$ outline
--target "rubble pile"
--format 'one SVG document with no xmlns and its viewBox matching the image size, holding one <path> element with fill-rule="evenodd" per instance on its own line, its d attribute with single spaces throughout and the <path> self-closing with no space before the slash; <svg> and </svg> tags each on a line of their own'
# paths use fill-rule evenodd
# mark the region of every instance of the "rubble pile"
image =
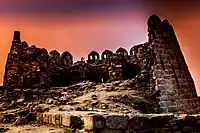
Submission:
<svg viewBox="0 0 200 133">
<path fill-rule="evenodd" d="M 128 80 L 119 81 L 115 81 L 108 83 L 96 84 L 92 82 L 83 82 L 64 88 L 51 88 L 55 90 L 55 89 L 62 90 L 60 97 L 56 97 L 49 99 L 48 98 L 46 102 L 47 104 L 51 104 L 53 103 L 57 105 L 61 105 L 61 107 L 65 108 L 64 110 L 70 111 L 74 110 L 83 111 L 87 111 L 91 110 L 108 112 L 112 112 L 135 113 L 137 112 L 142 113 L 154 113 L 156 112 L 155 108 L 156 106 L 157 108 L 158 104 L 159 91 L 147 89 L 147 87 L 141 86 L 145 84 L 143 84 L 138 82 L 138 80 L 136 83 L 137 78 L 140 81 L 143 76 L 139 74 L 136 78 Z M 65 105 L 69 105 L 70 106 L 65 106 Z"/>
<path fill-rule="evenodd" d="M 2 122 L 11 122 L 20 123 L 19 120 L 24 119 L 28 119 L 29 115 L 32 115 L 38 112 L 47 112 L 52 110 L 55 111 L 84 111 L 105 112 L 110 113 L 108 112 L 131 113 L 153 113 L 157 112 L 153 109 L 158 105 L 158 99 L 151 99 L 152 96 L 158 98 L 159 94 L 154 91 L 146 88 L 143 83 L 139 83 L 139 81 L 146 81 L 141 79 L 145 77 L 142 73 L 135 78 L 128 80 L 115 81 L 106 83 L 97 83 L 88 81 L 80 82 L 81 83 L 71 85 L 67 87 L 52 87 L 47 90 L 39 89 L 32 90 L 28 93 L 22 93 L 21 98 L 12 100 L 2 101 L 4 97 L 1 97 L 1 105 L 0 103 L 1 114 L 5 114 L 1 121 Z M 19 112 L 24 112 L 23 116 L 17 114 L 23 114 Z M 15 111 L 11 113 L 7 113 L 11 111 Z"/>
</svg>

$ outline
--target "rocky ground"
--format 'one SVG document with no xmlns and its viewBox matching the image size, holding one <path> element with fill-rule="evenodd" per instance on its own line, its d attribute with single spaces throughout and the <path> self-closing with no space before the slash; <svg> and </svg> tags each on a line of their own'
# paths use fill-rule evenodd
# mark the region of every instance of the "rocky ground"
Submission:
<svg viewBox="0 0 200 133">
<path fill-rule="evenodd" d="M 10 124 L 0 124 L 0 133 L 6 132 L 7 133 L 64 133 L 67 131 L 64 129 L 58 128 L 45 126 L 37 125 L 30 125 L 18 126 L 14 126 Z"/>
<path fill-rule="evenodd" d="M 12 98 L 5 100 L 5 98 L 1 97 L 0 110 L 0 122 L 7 123 L 13 123 L 17 125 L 30 123 L 30 121 L 35 121 L 35 112 L 58 112 L 56 111 L 67 112 L 80 111 L 84 113 L 87 112 L 108 113 L 121 113 L 125 114 L 132 113 L 155 113 L 155 109 L 157 106 L 157 98 L 159 94 L 159 91 L 155 91 L 153 87 L 147 84 L 143 75 L 140 75 L 133 79 L 120 81 L 115 81 L 108 83 L 95 83 L 87 81 L 81 82 L 77 84 L 71 85 L 67 87 L 56 87 L 48 89 L 34 89 L 30 94 L 30 88 L 28 94 L 26 90 L 23 90 L 27 93 L 22 93 L 23 95 L 16 99 Z"/>
</svg>

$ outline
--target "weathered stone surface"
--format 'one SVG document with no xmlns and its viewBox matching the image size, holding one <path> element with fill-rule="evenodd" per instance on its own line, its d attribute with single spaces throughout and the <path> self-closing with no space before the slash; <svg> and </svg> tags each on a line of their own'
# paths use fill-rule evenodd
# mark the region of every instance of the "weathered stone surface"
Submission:
<svg viewBox="0 0 200 133">
<path fill-rule="evenodd" d="M 49 117 L 48 113 L 44 113 L 43 116 L 43 124 L 49 124 Z"/>
<path fill-rule="evenodd" d="M 142 116 L 132 116 L 132 118 L 130 118 L 129 123 L 128 121 L 130 128 L 131 128 L 135 130 L 136 131 L 140 130 L 141 129 L 146 129 L 150 127 L 150 122 L 148 117 Z"/>
<path fill-rule="evenodd" d="M 23 125 L 28 124 L 28 119 L 27 121 L 26 117 L 20 117 L 22 118 L 18 118 L 15 122 L 14 125 L 17 125 L 15 126 L 19 125 Z"/>
<path fill-rule="evenodd" d="M 105 133 L 116 133 L 147 133 L 152 132 L 165 133 L 172 132 L 176 133 L 185 132 L 200 132 L 199 124 L 200 114 L 189 115 L 187 114 L 178 114 L 180 115 L 174 114 L 147 114 L 133 115 L 129 117 L 117 115 L 109 115 L 103 116 L 97 115 L 93 114 L 95 115 L 83 115 L 84 121 L 84 123 L 79 120 L 80 116 L 75 116 L 71 115 L 72 121 L 70 125 L 71 126 L 66 128 L 68 129 L 72 129 L 68 131 L 75 131 L 85 133 Z M 106 124 L 105 126 L 102 126 L 102 118 L 105 118 Z M 95 120 L 96 119 L 99 126 L 96 126 L 98 128 L 95 128 Z M 55 125 L 59 126 L 63 126 L 58 123 Z M 43 117 L 42 121 L 47 118 Z M 76 121 L 72 119 L 76 118 Z M 77 125 L 81 125 L 82 126 L 77 126 Z M 61 114 L 56 114 L 59 115 Z M 73 124 L 74 126 L 71 125 Z"/>
<path fill-rule="evenodd" d="M 62 123 L 62 119 L 61 114 L 55 114 L 55 124 L 57 125 L 61 125 Z"/>
<path fill-rule="evenodd" d="M 37 113 L 36 116 L 36 118 L 39 123 L 43 123 L 43 113 Z"/>
<path fill-rule="evenodd" d="M 74 129 L 82 129 L 84 124 L 84 123 L 81 117 L 79 116 L 73 116 L 72 114 L 71 119 L 71 128 Z"/>
<path fill-rule="evenodd" d="M 105 120 L 103 116 L 99 115 L 87 115 L 85 116 L 84 117 L 84 124 L 85 128 L 84 126 L 85 130 L 91 131 L 89 130 L 99 129 L 103 129 L 105 126 Z"/>
<path fill-rule="evenodd" d="M 168 124 L 174 119 L 174 115 L 172 114 L 168 114 L 170 115 L 155 115 L 151 117 L 150 116 L 149 123 L 150 127 L 155 128 L 164 128 L 170 126 Z"/>
<path fill-rule="evenodd" d="M 109 129 L 127 129 L 128 127 L 128 116 L 118 116 L 112 115 L 114 116 L 107 116 L 106 119 L 106 127 Z"/>
<path fill-rule="evenodd" d="M 70 127 L 71 123 L 71 116 L 67 114 L 63 115 L 62 116 L 62 125 L 68 127 Z"/>
</svg>

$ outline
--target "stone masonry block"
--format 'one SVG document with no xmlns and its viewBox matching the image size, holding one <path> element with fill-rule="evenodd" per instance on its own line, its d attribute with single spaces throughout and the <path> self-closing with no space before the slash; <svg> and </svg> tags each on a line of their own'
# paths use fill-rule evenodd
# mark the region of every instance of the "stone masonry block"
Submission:
<svg viewBox="0 0 200 133">
<path fill-rule="evenodd" d="M 36 116 L 37 121 L 40 123 L 44 122 L 43 121 L 43 114 L 41 113 L 37 113 Z"/>
<path fill-rule="evenodd" d="M 55 121 L 56 125 L 61 125 L 62 123 L 62 119 L 61 114 L 56 114 L 55 117 Z"/>
<path fill-rule="evenodd" d="M 133 130 L 137 131 L 141 129 L 147 129 L 149 126 L 149 118 L 148 118 L 144 116 L 132 116 L 129 121 L 128 123 L 131 129 L 135 129 Z"/>
<path fill-rule="evenodd" d="M 60 115 L 60 123 L 59 124 L 65 127 L 70 127 L 72 129 L 82 129 L 83 125 L 83 121 L 80 116 L 75 116 L 67 114 L 63 114 L 65 115 Z"/>
<path fill-rule="evenodd" d="M 129 117 L 127 116 L 123 116 L 109 115 L 111 116 L 107 116 L 106 119 L 106 127 L 109 129 L 118 129 L 116 130 L 121 129 L 127 129 L 128 127 L 128 123 Z"/>
<path fill-rule="evenodd" d="M 61 116 L 62 118 L 62 125 L 66 127 L 70 127 L 71 121 L 70 115 L 69 114 L 66 114 Z"/>
<path fill-rule="evenodd" d="M 164 128 L 169 126 L 170 120 L 171 122 L 174 118 L 174 115 L 172 114 L 162 114 L 158 115 L 154 115 L 150 117 L 150 122 L 149 120 L 150 127 L 157 128 Z"/>
<path fill-rule="evenodd" d="M 52 124 L 52 114 L 50 113 L 48 114 L 49 118 L 48 116 L 49 120 L 49 124 Z"/>
<path fill-rule="evenodd" d="M 56 125 L 56 114 L 52 114 L 52 124 L 55 125 Z"/>
<path fill-rule="evenodd" d="M 90 130 L 99 129 L 103 129 L 105 126 L 105 120 L 103 116 L 99 115 L 87 115 L 85 116 L 84 117 L 84 124 L 85 130 L 89 130 L 90 132 Z"/>
<path fill-rule="evenodd" d="M 49 122 L 49 115 L 47 113 L 43 113 L 43 124 L 48 124 Z"/>
</svg>

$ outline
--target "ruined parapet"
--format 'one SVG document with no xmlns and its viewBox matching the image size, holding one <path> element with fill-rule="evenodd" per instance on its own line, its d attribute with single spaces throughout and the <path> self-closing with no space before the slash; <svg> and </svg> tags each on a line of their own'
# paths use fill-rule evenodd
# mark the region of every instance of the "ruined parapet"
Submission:
<svg viewBox="0 0 200 133">
<path fill-rule="evenodd" d="M 8 55 L 5 67 L 4 79 L 3 86 L 4 88 L 8 88 L 11 89 L 13 87 L 21 87 L 22 80 L 21 73 L 21 65 L 19 53 L 23 50 L 22 49 L 20 36 L 20 32 L 15 30 L 14 35 L 10 51 Z"/>
<path fill-rule="evenodd" d="M 113 54 L 113 52 L 109 50 L 104 50 L 101 55 L 101 60 L 105 67 L 106 65 L 107 67 L 110 66 L 111 60 L 111 58 Z"/>
<path fill-rule="evenodd" d="M 81 81 L 86 80 L 86 75 L 88 68 L 88 64 L 82 61 L 79 61 L 75 62 L 72 66 L 71 71 L 72 77 L 69 77 L 73 79 L 73 83 L 76 83 Z"/>
<path fill-rule="evenodd" d="M 60 70 L 62 69 L 61 62 L 61 57 L 59 52 L 55 50 L 53 50 L 49 52 L 48 65 L 50 70 L 51 80 L 51 86 L 59 85 L 60 79 L 59 80 L 60 74 Z"/>
<path fill-rule="evenodd" d="M 23 54 L 20 54 L 20 61 L 25 65 L 22 65 L 23 70 L 21 75 L 23 79 L 22 86 L 22 88 L 33 88 L 49 86 L 49 70 L 47 64 L 48 66 L 48 53 L 46 49 L 42 48 L 43 49 L 38 48 L 34 45 L 33 45 L 29 47 L 28 48 L 28 44 L 24 42 L 24 44 L 22 41 L 22 45 L 27 47 L 25 48 Z"/>
<path fill-rule="evenodd" d="M 87 63 L 90 64 L 99 64 L 100 62 L 100 56 L 98 52 L 94 51 L 93 51 L 88 54 L 88 58 Z"/>
<path fill-rule="evenodd" d="M 63 68 L 68 68 L 72 66 L 73 62 L 73 56 L 71 55 L 72 54 L 67 51 L 66 50 L 63 54 L 62 52 L 61 59 L 61 63 Z"/>
<path fill-rule="evenodd" d="M 16 31 L 14 32 L 13 41 L 18 42 L 20 43 L 21 41 L 20 31 Z"/>
<path fill-rule="evenodd" d="M 189 71 L 177 40 L 174 31 L 172 27 L 167 20 L 161 21 L 159 17 L 153 14 L 148 20 L 149 42 L 151 47 L 153 48 L 156 55 L 156 63 L 154 67 L 154 76 L 156 80 L 156 89 L 161 90 L 160 104 L 162 111 L 166 113 L 171 112 L 196 113 L 200 111 L 199 105 L 199 100 L 197 97 L 193 79 L 192 78 Z"/>
<path fill-rule="evenodd" d="M 9 88 L 11 89 L 15 88 L 31 88 L 35 87 L 48 86 L 49 78 L 49 72 L 47 66 L 48 56 L 48 52 L 44 49 L 37 48 L 35 45 L 33 45 L 29 47 L 27 43 L 24 41 L 21 42 L 20 33 L 19 31 L 15 31 L 10 51 L 8 55 L 6 64 L 5 69 L 4 81 L 3 86 L 8 90 L 12 92 Z"/>
<path fill-rule="evenodd" d="M 123 78 L 122 70 L 123 68 L 122 69 L 123 65 L 122 67 L 123 62 L 128 56 L 128 51 L 127 53 L 126 49 L 119 47 L 121 48 L 117 49 L 115 53 L 111 55 L 113 56 L 110 57 L 110 65 L 108 69 L 109 75 L 109 80 L 111 81 L 122 80 Z"/>
</svg>

